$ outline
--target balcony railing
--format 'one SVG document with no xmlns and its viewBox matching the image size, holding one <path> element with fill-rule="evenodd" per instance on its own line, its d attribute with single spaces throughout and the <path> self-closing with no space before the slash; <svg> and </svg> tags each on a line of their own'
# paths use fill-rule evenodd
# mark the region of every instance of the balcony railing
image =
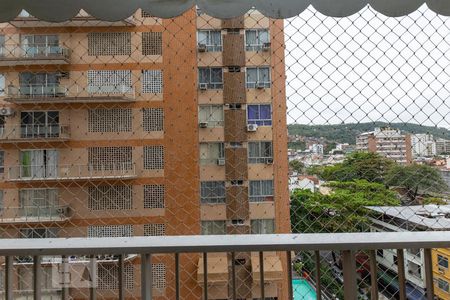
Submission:
<svg viewBox="0 0 450 300">
<path fill-rule="evenodd" d="M 5 45 L 0 48 L 0 66 L 19 65 L 24 64 L 28 65 L 33 64 L 65 64 L 69 63 L 70 53 L 71 53 L 70 49 L 59 46 L 54 46 L 42 44 L 35 44 L 31 45 Z"/>
<path fill-rule="evenodd" d="M 128 86 L 121 85 L 94 87 L 89 86 L 83 87 L 76 85 L 65 86 L 58 84 L 29 84 L 31 85 L 9 86 L 7 88 L 7 98 L 4 100 L 15 104 L 40 103 L 92 103 L 103 102 L 107 103 L 114 102 L 131 102 L 135 101 L 136 97 L 135 89 Z"/>
<path fill-rule="evenodd" d="M 136 169 L 134 163 L 118 163 L 120 164 L 96 165 L 22 165 L 10 167 L 7 170 L 7 181 L 28 181 L 77 180 L 91 180 L 114 179 L 120 179 L 122 180 L 136 178 Z"/>
<path fill-rule="evenodd" d="M 54 222 L 63 222 L 69 220 L 71 216 L 71 211 L 69 206 L 23 206 L 21 207 L 5 207 L 0 210 L 0 223 L 4 224 L 17 223 L 31 223 Z"/>
<path fill-rule="evenodd" d="M 32 141 L 41 140 L 68 140 L 70 137 L 70 127 L 67 125 L 62 125 L 58 124 L 52 125 L 28 125 L 20 124 L 18 125 L 12 125 L 0 126 L 0 142 L 10 142 L 25 141 L 34 140 Z"/>
<path fill-rule="evenodd" d="M 253 298 L 265 299 L 267 292 L 265 284 L 257 283 L 272 281 L 273 271 L 266 262 L 269 252 L 277 251 L 285 254 L 286 260 L 280 269 L 286 282 L 287 299 L 293 299 L 297 291 L 293 288 L 292 251 L 313 251 L 315 255 L 316 273 L 313 277 L 317 299 L 325 299 L 327 294 L 322 292 L 324 287 L 319 266 L 321 251 L 340 251 L 343 265 L 343 287 L 345 299 L 358 299 L 357 269 L 355 252 L 363 250 L 369 252 L 371 280 L 370 286 L 373 299 L 378 299 L 378 267 L 376 259 L 376 249 L 396 249 L 398 256 L 398 278 L 400 299 L 406 299 L 406 288 L 404 258 L 404 249 L 417 248 L 424 249 L 427 299 L 432 300 L 434 296 L 431 248 L 450 248 L 450 232 L 394 232 L 372 233 L 251 235 L 205 236 L 182 236 L 103 238 L 88 239 L 84 238 L 52 239 L 9 239 L 0 245 L 0 255 L 6 256 L 5 271 L 5 289 L 6 299 L 12 299 L 14 284 L 13 280 L 14 272 L 13 256 L 33 256 L 33 294 L 36 300 L 42 298 L 42 256 L 62 256 L 60 269 L 64 269 L 64 265 L 68 263 L 67 257 L 89 255 L 93 264 L 97 255 L 108 254 L 120 255 L 117 264 L 118 270 L 118 286 L 117 299 L 124 299 L 126 294 L 124 267 L 124 258 L 130 254 L 139 254 L 141 258 L 141 299 L 148 300 L 152 299 L 154 289 L 152 289 L 152 256 L 160 254 L 173 255 L 173 282 L 166 283 L 175 290 L 175 300 L 185 296 L 181 294 L 185 290 L 182 285 L 184 281 L 180 280 L 180 276 L 184 276 L 180 269 L 181 254 L 190 253 L 198 253 L 197 280 L 202 287 L 203 299 L 208 299 L 209 289 L 213 281 L 217 280 L 229 286 L 231 295 L 236 299 L 237 286 L 243 284 L 237 281 L 237 266 L 232 262 L 229 277 L 220 278 L 216 272 L 212 272 L 220 261 L 214 259 L 213 253 L 229 253 L 232 260 L 236 253 L 255 253 L 257 259 L 252 260 L 252 282 L 257 284 L 257 291 L 253 290 Z M 68 299 L 69 295 L 70 282 L 62 281 L 62 299 Z M 97 292 L 95 286 L 90 286 L 90 299 L 94 299 Z"/>
</svg>

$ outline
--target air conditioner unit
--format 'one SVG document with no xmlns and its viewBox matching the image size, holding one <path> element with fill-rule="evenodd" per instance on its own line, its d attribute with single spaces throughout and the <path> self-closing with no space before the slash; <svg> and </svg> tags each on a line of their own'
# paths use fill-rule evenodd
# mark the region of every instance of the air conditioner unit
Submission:
<svg viewBox="0 0 450 300">
<path fill-rule="evenodd" d="M 15 111 L 12 108 L 6 107 L 0 109 L 0 116 L 10 116 L 14 115 Z"/>
<path fill-rule="evenodd" d="M 265 163 L 269 165 L 273 164 L 273 158 L 266 158 L 265 161 Z"/>
<path fill-rule="evenodd" d="M 200 83 L 199 85 L 199 89 L 202 90 L 207 90 L 208 88 L 208 84 L 206 83 Z"/>
<path fill-rule="evenodd" d="M 70 77 L 70 72 L 58 72 L 56 76 L 59 78 L 69 79 Z"/>
<path fill-rule="evenodd" d="M 269 51 L 271 47 L 271 43 L 269 42 L 267 42 L 263 44 L 262 49 L 264 51 Z"/>
<path fill-rule="evenodd" d="M 261 82 L 257 82 L 256 84 L 256 88 L 259 89 L 264 89 L 265 87 L 265 83 Z"/>
<path fill-rule="evenodd" d="M 226 165 L 225 164 L 225 159 L 224 158 L 221 158 L 217 159 L 217 165 L 222 166 Z"/>
<path fill-rule="evenodd" d="M 256 132 L 258 127 L 258 125 L 256 124 L 248 124 L 247 127 L 247 131 L 250 132 Z"/>
<path fill-rule="evenodd" d="M 206 44 L 200 43 L 198 45 L 198 52 L 206 52 Z"/>
<path fill-rule="evenodd" d="M 208 123 L 206 122 L 200 122 L 199 125 L 200 128 L 207 128 L 208 127 Z"/>
</svg>

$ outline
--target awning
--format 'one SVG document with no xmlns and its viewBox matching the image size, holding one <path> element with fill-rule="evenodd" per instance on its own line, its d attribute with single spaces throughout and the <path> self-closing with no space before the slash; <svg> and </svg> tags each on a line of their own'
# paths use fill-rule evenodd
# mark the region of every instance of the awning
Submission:
<svg viewBox="0 0 450 300">
<path fill-rule="evenodd" d="M 269 282 L 277 281 L 281 281 L 283 278 L 283 272 L 282 263 L 280 257 L 273 255 L 275 256 L 264 256 L 264 281 L 271 281 Z M 252 264 L 253 276 L 253 282 L 259 283 L 260 279 L 260 270 L 259 255 L 252 255 L 251 260 Z"/>
<path fill-rule="evenodd" d="M 285 18 L 297 15 L 303 11 L 311 5 L 322 14 L 337 17 L 342 17 L 352 15 L 368 5 L 383 14 L 394 17 L 406 15 L 416 10 L 422 5 L 426 4 L 433 11 L 442 15 L 450 15 L 450 1 L 446 0 L 317 0 L 125 0 L 14 0 L 0 0 L 0 22 L 12 21 L 23 9 L 35 17 L 45 21 L 63 22 L 75 17 L 83 9 L 88 13 L 98 19 L 106 21 L 117 21 L 125 19 L 131 16 L 140 8 L 153 16 L 167 18 L 177 16 L 196 5 L 203 11 L 212 16 L 220 18 L 229 18 L 238 16 L 243 14 L 253 7 L 269 17 L 276 18 Z"/>
<path fill-rule="evenodd" d="M 207 270 L 208 274 L 207 273 L 208 279 L 208 283 L 228 283 L 228 267 L 227 254 L 215 256 L 208 256 Z M 198 283 L 203 285 L 203 279 L 204 271 L 203 264 L 203 259 L 204 258 L 200 257 L 198 262 L 197 279 Z"/>
</svg>

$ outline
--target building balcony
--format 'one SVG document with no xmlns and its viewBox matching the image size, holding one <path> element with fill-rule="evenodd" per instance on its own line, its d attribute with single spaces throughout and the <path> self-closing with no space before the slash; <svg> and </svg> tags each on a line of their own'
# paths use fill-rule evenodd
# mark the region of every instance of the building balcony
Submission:
<svg viewBox="0 0 450 300">
<path fill-rule="evenodd" d="M 129 87 L 123 86 L 84 87 L 78 86 L 79 85 L 64 86 L 57 84 L 51 84 L 47 85 L 23 85 L 18 87 L 14 86 L 7 86 L 7 96 L 4 100 L 18 105 L 23 104 L 32 104 L 79 103 L 125 103 L 134 102 L 136 99 L 136 94 L 134 89 Z"/>
<path fill-rule="evenodd" d="M 52 125 L 28 125 L 20 124 L 18 125 L 8 125 L 0 127 L 0 143 L 8 143 L 31 142 L 56 142 L 60 141 L 62 142 L 66 141 L 70 139 L 70 127 L 67 125 L 62 125 L 58 124 Z"/>
<path fill-rule="evenodd" d="M 21 207 L 6 207 L 0 210 L 0 224 L 9 224 L 23 224 L 40 223 L 38 224 L 47 223 L 57 223 L 69 221 L 72 215 L 72 212 L 69 206 L 23 206 Z"/>
<path fill-rule="evenodd" d="M 62 65 L 69 64 L 70 60 L 70 49 L 58 46 L 40 45 L 7 45 L 0 48 L 0 66 L 17 66 L 40 65 Z"/>
<path fill-rule="evenodd" d="M 44 165 L 25 165 L 15 166 L 7 168 L 6 181 L 15 182 L 26 182 L 55 181 L 102 180 L 128 180 L 137 178 L 135 164 L 131 163 L 122 163 L 124 164 L 104 165 Z"/>
<path fill-rule="evenodd" d="M 26 239 L 10 239 L 0 245 L 0 255 L 5 256 L 4 272 L 9 280 L 5 280 L 4 292 L 8 295 L 14 295 L 14 274 L 19 266 L 14 263 L 14 256 L 27 256 L 33 266 L 27 269 L 29 273 L 20 273 L 32 282 L 34 299 L 40 299 L 44 291 L 42 287 L 44 268 L 52 264 L 54 270 L 69 270 L 54 275 L 60 285 L 63 300 L 82 289 L 79 279 L 85 272 L 71 273 L 69 256 L 87 257 L 93 267 L 98 263 L 97 258 L 106 255 L 119 258 L 109 261 L 118 269 L 114 276 L 108 279 L 115 281 L 115 295 L 122 299 L 129 291 L 125 283 L 127 265 L 125 257 L 140 255 L 140 270 L 132 278 L 141 291 L 133 290 L 133 297 L 144 299 L 154 299 L 160 291 L 149 283 L 158 271 L 153 269 L 156 262 L 165 257 L 171 260 L 169 273 L 176 274 L 167 280 L 165 287 L 181 297 L 216 299 L 219 295 L 227 299 L 237 298 L 244 285 L 248 286 L 249 298 L 281 297 L 273 294 L 280 290 L 278 284 L 282 284 L 286 299 L 303 298 L 305 291 L 313 299 L 331 299 L 325 290 L 327 283 L 321 275 L 320 258 L 330 252 L 340 253 L 342 264 L 342 285 L 345 299 L 358 299 L 358 279 L 360 251 L 367 253 L 367 262 L 364 266 L 371 275 L 366 283 L 370 289 L 373 299 L 377 299 L 379 282 L 384 275 L 383 268 L 377 261 L 377 250 L 395 249 L 400 258 L 404 256 L 405 249 L 418 248 L 423 249 L 426 290 L 426 299 L 434 298 L 432 248 L 450 248 L 450 231 L 438 232 L 384 232 L 317 234 L 220 235 L 204 236 L 182 236 L 102 238 Z M 302 255 L 293 259 L 293 252 L 310 251 L 315 254 L 313 273 L 305 277 L 293 278 L 298 275 L 293 265 L 301 265 Z M 397 282 L 400 299 L 406 299 L 407 285 L 404 260 L 399 258 Z M 192 286 L 185 286 L 192 278 L 196 278 L 196 284 L 202 289 L 195 292 Z M 89 286 L 91 295 L 100 295 L 103 291 L 94 286 Z M 243 272 L 247 272 L 245 281 L 236 280 Z M 309 287 L 305 290 L 297 284 L 300 280 Z M 60 257 L 51 261 L 45 260 L 47 256 Z M 195 259 L 195 267 L 191 268 L 191 264 Z M 186 264 L 190 269 L 183 269 Z"/>
</svg>

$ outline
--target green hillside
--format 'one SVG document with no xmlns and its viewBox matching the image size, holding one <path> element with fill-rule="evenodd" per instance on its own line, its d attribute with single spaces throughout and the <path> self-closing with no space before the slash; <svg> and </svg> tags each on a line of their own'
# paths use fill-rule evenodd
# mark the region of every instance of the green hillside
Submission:
<svg viewBox="0 0 450 300">
<path fill-rule="evenodd" d="M 427 133 L 431 134 L 436 138 L 450 139 L 450 130 L 443 128 L 433 127 L 407 123 L 391 123 L 391 124 L 380 122 L 374 122 L 370 123 L 349 124 L 327 125 L 308 125 L 294 124 L 288 125 L 288 131 L 290 135 L 299 135 L 309 137 L 322 137 L 331 142 L 355 144 L 355 140 L 356 136 L 363 132 L 371 131 L 376 127 L 384 127 L 389 126 L 393 128 L 399 129 L 405 132 L 416 134 L 423 133 Z"/>
</svg>

